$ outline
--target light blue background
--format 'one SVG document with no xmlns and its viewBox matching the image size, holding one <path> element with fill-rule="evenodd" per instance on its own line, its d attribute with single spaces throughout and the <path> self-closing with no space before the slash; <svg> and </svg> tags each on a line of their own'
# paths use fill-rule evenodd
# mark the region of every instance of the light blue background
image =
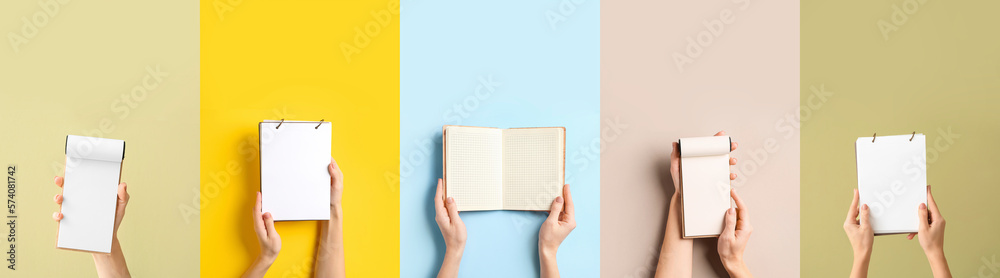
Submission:
<svg viewBox="0 0 1000 278">
<path fill-rule="evenodd" d="M 566 170 L 577 212 L 577 227 L 562 244 L 558 253 L 558 266 L 563 277 L 598 277 L 600 264 L 599 134 L 600 122 L 599 1 L 568 1 L 404 1 L 401 14 L 400 185 L 400 269 L 402 277 L 433 277 L 439 269 L 445 246 L 434 219 L 433 198 L 437 179 L 442 175 L 441 129 L 443 125 L 454 124 L 505 128 L 563 126 L 567 129 Z M 548 212 L 490 211 L 460 213 L 468 231 L 468 239 L 460 270 L 460 277 L 538 277 L 537 234 Z M 566 17 L 552 26 L 546 13 L 553 13 Z M 483 86 L 477 95 L 476 88 L 484 83 L 481 79 L 500 84 L 491 87 Z"/>
</svg>

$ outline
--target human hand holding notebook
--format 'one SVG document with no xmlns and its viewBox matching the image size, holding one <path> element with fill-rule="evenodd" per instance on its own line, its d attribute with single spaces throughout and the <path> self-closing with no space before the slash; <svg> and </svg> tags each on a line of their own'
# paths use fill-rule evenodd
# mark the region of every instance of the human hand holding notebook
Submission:
<svg viewBox="0 0 1000 278">
<path fill-rule="evenodd" d="M 457 126 L 443 126 L 444 170 L 445 195 L 454 199 L 460 211 L 487 210 L 529 210 L 542 211 L 547 210 L 554 199 L 562 195 L 561 188 L 564 182 L 565 162 L 565 128 L 523 128 L 505 129 Z"/>
<path fill-rule="evenodd" d="M 312 220 L 330 220 L 331 176 L 327 169 L 330 163 L 332 129 L 330 122 L 286 121 L 275 121 L 270 120 L 259 123 L 260 141 L 260 149 L 262 212 L 270 212 L 275 221 Z"/>
<path fill-rule="evenodd" d="M 925 135 L 915 133 L 910 135 L 904 135 L 869 137 L 861 137 L 856 140 L 856 152 L 859 196 L 860 204 L 867 205 L 871 210 L 871 225 L 875 235 L 906 233 L 918 232 L 918 218 L 914 211 L 921 203 L 926 203 L 926 158 Z"/>
<path fill-rule="evenodd" d="M 724 226 L 726 211 L 731 208 L 730 189 L 730 181 L 736 177 L 730 171 L 729 166 L 736 162 L 728 155 L 736 148 L 729 137 L 720 132 L 721 135 L 706 137 L 682 138 L 678 140 L 680 172 L 680 186 L 682 210 L 683 237 L 687 238 L 708 237 L 714 237 L 720 235 Z"/>
</svg>

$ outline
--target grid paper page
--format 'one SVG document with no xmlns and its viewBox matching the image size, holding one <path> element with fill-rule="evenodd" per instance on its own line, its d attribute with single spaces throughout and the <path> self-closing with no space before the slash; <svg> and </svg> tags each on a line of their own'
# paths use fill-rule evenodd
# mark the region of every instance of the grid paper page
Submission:
<svg viewBox="0 0 1000 278">
<path fill-rule="evenodd" d="M 502 132 L 498 129 L 487 128 L 455 127 L 446 127 L 445 135 L 446 187 L 447 196 L 454 199 L 460 211 L 485 210 L 495 210 L 502 209 L 502 140 Z"/>
<path fill-rule="evenodd" d="M 563 128 L 532 128 L 530 129 L 512 129 L 504 130 L 503 137 L 504 152 L 503 157 L 503 199 L 503 208 L 509 210 L 548 210 L 553 200 L 562 193 L 563 177 Z"/>
</svg>

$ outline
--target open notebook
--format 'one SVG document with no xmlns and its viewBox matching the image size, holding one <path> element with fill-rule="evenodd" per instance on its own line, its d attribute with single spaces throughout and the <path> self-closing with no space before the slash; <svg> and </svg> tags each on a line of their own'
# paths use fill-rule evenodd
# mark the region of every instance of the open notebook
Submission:
<svg viewBox="0 0 1000 278">
<path fill-rule="evenodd" d="M 124 155 L 125 142 L 120 140 L 68 135 L 65 146 L 66 161 L 62 194 L 64 198 L 59 211 L 64 215 L 58 226 L 57 248 L 68 249 L 91 252 L 110 253 L 111 249 L 117 201 L 117 192 Z"/>
<path fill-rule="evenodd" d="M 262 212 L 270 212 L 276 221 L 308 220 L 330 220 L 330 211 L 331 178 L 328 169 L 331 159 L 331 144 L 332 128 L 330 122 L 303 121 L 275 121 L 270 120 L 259 123 L 260 141 L 260 170 L 262 202 Z"/>
<path fill-rule="evenodd" d="M 680 165 L 682 214 L 684 238 L 713 237 L 720 235 L 724 227 L 725 213 L 731 206 L 730 187 L 730 164 L 731 138 L 727 136 L 711 136 L 709 137 L 681 138 L 678 142 L 680 150 L 681 161 Z"/>
<path fill-rule="evenodd" d="M 539 128 L 522 128 L 504 129 L 447 125 L 443 127 L 444 171 L 445 192 L 448 197 L 453 197 L 460 211 L 491 210 L 532 210 L 541 211 L 548 210 L 555 198 L 562 195 L 562 187 L 564 183 L 565 145 L 565 127 Z"/>
<path fill-rule="evenodd" d="M 919 223 L 917 211 L 920 203 L 926 203 L 926 153 L 925 136 L 921 133 L 904 135 L 869 137 L 859 137 L 856 142 L 856 152 L 859 198 L 860 204 L 867 204 L 870 209 L 870 218 L 873 230 L 876 235 L 918 232 Z"/>
</svg>

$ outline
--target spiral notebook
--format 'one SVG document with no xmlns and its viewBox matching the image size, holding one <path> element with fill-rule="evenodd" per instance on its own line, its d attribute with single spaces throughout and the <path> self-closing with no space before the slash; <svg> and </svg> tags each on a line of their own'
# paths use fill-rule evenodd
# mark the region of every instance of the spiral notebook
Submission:
<svg viewBox="0 0 1000 278">
<path fill-rule="evenodd" d="M 260 188 L 262 196 L 262 212 L 270 212 L 275 221 L 320 220 L 330 220 L 330 211 L 331 178 L 328 169 L 331 159 L 331 144 L 332 128 L 330 122 L 316 121 L 278 121 L 269 120 L 259 123 L 260 141 Z"/>
<path fill-rule="evenodd" d="M 454 198 L 460 211 L 495 210 L 527 210 L 540 211 L 549 210 L 555 198 L 562 195 L 565 168 L 565 127 L 539 128 L 519 128 L 505 129 L 448 125 L 443 127 L 445 196 Z"/>
<path fill-rule="evenodd" d="M 117 191 L 120 180 L 125 144 L 123 140 L 67 135 L 65 147 L 66 161 L 62 194 L 64 198 L 59 210 L 64 215 L 58 226 L 57 239 L 57 248 L 100 253 L 110 253 L 112 244 L 113 232 L 117 201 Z"/>
<path fill-rule="evenodd" d="M 873 230 L 876 235 L 918 232 L 919 223 L 917 211 L 920 203 L 926 203 L 926 149 L 924 134 L 915 134 L 872 137 L 861 137 L 856 140 L 856 154 L 859 198 L 860 204 L 867 204 L 870 209 L 870 218 Z"/>
<path fill-rule="evenodd" d="M 680 155 L 682 217 L 684 238 L 717 237 L 723 230 L 726 211 L 731 207 L 730 187 L 730 164 L 731 138 L 727 136 L 712 136 L 708 137 L 682 138 L 678 140 Z"/>
</svg>

